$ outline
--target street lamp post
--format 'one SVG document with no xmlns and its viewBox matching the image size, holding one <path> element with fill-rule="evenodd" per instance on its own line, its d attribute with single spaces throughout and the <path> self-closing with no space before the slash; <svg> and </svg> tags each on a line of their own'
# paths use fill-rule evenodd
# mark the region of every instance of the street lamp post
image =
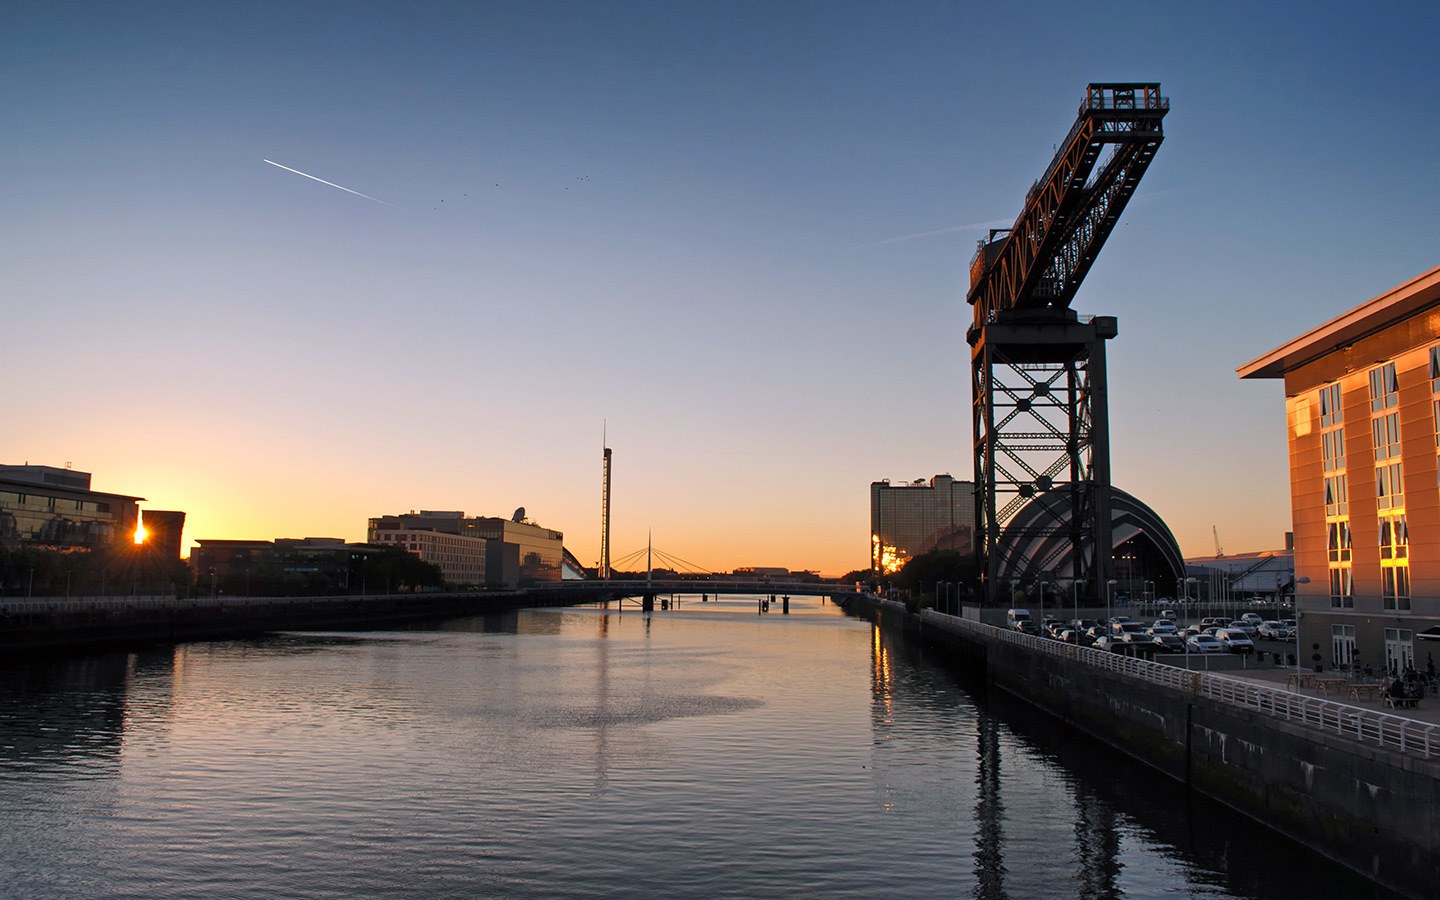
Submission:
<svg viewBox="0 0 1440 900">
<path fill-rule="evenodd" d="M 1295 650 L 1294 657 L 1296 661 L 1296 674 L 1300 672 L 1301 641 L 1300 636 L 1301 612 L 1299 604 L 1299 585 L 1310 583 L 1311 579 L 1307 576 L 1300 576 L 1295 579 L 1297 587 L 1295 594 L 1294 610 L 1295 614 Z"/>
<path fill-rule="evenodd" d="M 1106 626 L 1108 627 L 1111 616 L 1111 608 L 1113 600 L 1113 595 L 1114 589 L 1117 583 L 1117 579 L 1111 579 L 1107 581 L 1107 587 Z"/>
<path fill-rule="evenodd" d="M 1074 596 L 1074 620 L 1077 629 L 1080 619 L 1078 612 L 1078 597 L 1080 585 L 1079 579 L 1075 579 L 1072 584 Z"/>
</svg>

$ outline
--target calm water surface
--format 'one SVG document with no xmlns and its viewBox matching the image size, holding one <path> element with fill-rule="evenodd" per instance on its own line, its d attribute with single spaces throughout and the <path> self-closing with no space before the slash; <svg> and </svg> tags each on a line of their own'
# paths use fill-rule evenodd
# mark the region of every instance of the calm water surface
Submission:
<svg viewBox="0 0 1440 900">
<path fill-rule="evenodd" d="M 992 698 L 872 626 L 817 600 L 792 601 L 793 615 L 756 615 L 754 600 L 737 599 L 644 616 L 635 610 L 535 610 L 394 632 L 288 634 L 257 642 L 192 643 L 166 650 L 0 668 L 0 892 L 13 897 L 617 896 L 1090 897 L 1382 897 L 1337 868 L 1215 807 L 1191 801 L 1172 784 L 1003 698 Z"/>
</svg>

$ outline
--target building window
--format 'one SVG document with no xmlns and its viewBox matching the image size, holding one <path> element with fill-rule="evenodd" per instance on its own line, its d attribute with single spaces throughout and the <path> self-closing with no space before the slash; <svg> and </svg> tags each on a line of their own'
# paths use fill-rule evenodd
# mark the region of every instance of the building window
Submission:
<svg viewBox="0 0 1440 900">
<path fill-rule="evenodd" d="M 1381 518 L 1379 524 L 1380 559 L 1385 560 L 1399 560 L 1408 558 L 1408 532 L 1405 515 L 1401 515 Z"/>
<path fill-rule="evenodd" d="M 1373 443 L 1374 451 L 1376 460 L 1384 460 L 1392 457 L 1397 458 L 1401 456 L 1399 417 L 1398 412 L 1393 412 L 1377 417 L 1372 421 Z"/>
<path fill-rule="evenodd" d="M 1370 396 L 1372 412 L 1381 412 L 1398 404 L 1398 382 L 1396 376 L 1395 364 L 1391 362 L 1378 367 L 1370 372 Z"/>
<path fill-rule="evenodd" d="M 1390 510 L 1400 510 L 1404 508 L 1403 480 L 1400 461 L 1376 467 L 1376 499 L 1377 509 L 1381 511 Z"/>
<path fill-rule="evenodd" d="M 1348 500 L 1347 481 L 1345 473 L 1324 478 L 1324 489 L 1326 512 L 1327 517 L 1331 517 L 1348 515 Z"/>
<path fill-rule="evenodd" d="M 1387 672 L 1392 675 L 1397 675 L 1413 669 L 1414 661 L 1413 631 L 1408 629 L 1386 628 L 1384 632 L 1385 642 L 1385 659 Z"/>
<path fill-rule="evenodd" d="M 1345 432 L 1343 427 L 1322 433 L 1323 468 L 1327 472 L 1338 471 L 1346 468 L 1344 441 Z M 1440 407 L 1439 401 L 1436 407 Z"/>
<path fill-rule="evenodd" d="M 1332 625 L 1332 661 L 1335 666 L 1348 666 L 1354 661 L 1356 645 L 1356 627 L 1351 625 Z"/>
<path fill-rule="evenodd" d="M 1381 572 L 1383 608 L 1388 611 L 1409 612 L 1411 608 L 1410 595 L 1410 583 L 1408 567 L 1408 560 L 1383 561 Z"/>
<path fill-rule="evenodd" d="M 1331 604 L 1332 608 L 1354 608 L 1353 574 L 1349 564 L 1344 565 L 1330 568 L 1330 584 Z"/>
<path fill-rule="evenodd" d="M 1329 562 L 1334 563 L 1350 563 L 1352 556 L 1351 531 L 1348 518 L 1328 523 L 1328 534 Z"/>
<path fill-rule="evenodd" d="M 1429 370 L 1433 393 L 1440 393 L 1440 345 L 1430 348 L 1430 363 Z"/>
<path fill-rule="evenodd" d="M 1335 383 L 1322 388 L 1319 393 L 1319 402 L 1322 428 L 1343 423 L 1343 412 L 1341 408 L 1341 387 L 1339 383 Z"/>
</svg>

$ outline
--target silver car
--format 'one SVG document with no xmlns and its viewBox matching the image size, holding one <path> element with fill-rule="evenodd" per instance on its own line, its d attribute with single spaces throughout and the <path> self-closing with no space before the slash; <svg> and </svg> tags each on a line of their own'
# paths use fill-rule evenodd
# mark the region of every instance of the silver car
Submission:
<svg viewBox="0 0 1440 900">
<path fill-rule="evenodd" d="M 1221 628 L 1216 631 L 1216 638 L 1230 653 L 1252 653 L 1256 647 L 1248 635 L 1243 631 L 1237 628 Z"/>
<path fill-rule="evenodd" d="M 1200 633 L 1190 637 L 1185 641 L 1190 653 L 1221 653 L 1226 652 L 1226 646 L 1211 634 Z"/>
</svg>

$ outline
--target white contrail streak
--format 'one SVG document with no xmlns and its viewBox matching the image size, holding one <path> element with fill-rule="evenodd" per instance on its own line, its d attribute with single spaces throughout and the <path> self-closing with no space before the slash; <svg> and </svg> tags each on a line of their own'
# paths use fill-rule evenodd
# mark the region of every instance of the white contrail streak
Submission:
<svg viewBox="0 0 1440 900">
<path fill-rule="evenodd" d="M 960 231 L 998 228 L 1012 224 L 1010 220 L 993 220 L 989 221 L 952 226 L 923 232 L 901 235 L 858 245 L 850 249 L 858 249 L 883 245 Z"/>
<path fill-rule="evenodd" d="M 266 163 L 284 170 L 361 197 L 394 208 L 399 208 L 387 202 L 371 196 L 314 176 L 267 159 L 261 159 Z"/>
</svg>

